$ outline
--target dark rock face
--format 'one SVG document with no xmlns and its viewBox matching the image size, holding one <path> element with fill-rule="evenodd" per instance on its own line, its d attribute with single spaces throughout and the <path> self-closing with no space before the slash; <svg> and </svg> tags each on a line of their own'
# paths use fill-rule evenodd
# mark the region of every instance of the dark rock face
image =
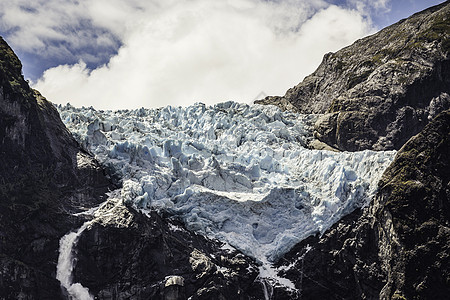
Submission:
<svg viewBox="0 0 450 300">
<path fill-rule="evenodd" d="M 436 117 L 422 132 L 411 139 L 401 148 L 394 161 L 384 173 L 377 196 L 369 207 L 363 211 L 355 211 L 337 223 L 321 237 L 317 236 L 308 238 L 300 243 L 278 263 L 285 266 L 294 261 L 296 266 L 286 271 L 285 275 L 295 281 L 304 299 L 406 299 L 446 299 L 450 292 L 450 212 L 450 109 Z"/>
<path fill-rule="evenodd" d="M 318 139 L 340 150 L 354 151 L 367 149 L 380 150 L 398 149 L 412 136 L 416 134 L 433 118 L 440 112 L 450 108 L 450 1 L 423 11 L 382 30 L 378 33 L 357 41 L 353 44 L 335 53 L 327 53 L 316 71 L 295 87 L 289 89 L 283 97 L 268 97 L 255 103 L 279 105 L 282 109 L 289 109 L 293 105 L 300 113 L 327 113 L 316 124 L 316 135 Z"/>
<path fill-rule="evenodd" d="M 56 299 L 61 297 L 59 285 L 54 276 L 60 237 L 71 228 L 80 222 L 69 215 L 81 207 L 100 202 L 103 194 L 110 185 L 98 164 L 81 149 L 61 121 L 58 113 L 51 103 L 30 88 L 21 75 L 21 63 L 3 39 L 0 38 L 0 227 L 0 299 Z"/>
<path fill-rule="evenodd" d="M 391 293 L 399 291 L 408 298 L 419 297 L 423 299 L 438 298 L 446 298 L 450 291 L 450 182 L 450 109 L 438 115 L 419 135 L 412 138 L 399 152 L 394 163 L 386 170 L 380 183 L 381 189 L 379 194 L 385 210 L 391 215 L 393 228 L 397 235 L 399 251 L 392 252 L 391 262 L 392 270 L 396 270 L 386 288 L 386 292 L 390 289 Z M 376 213 L 383 214 L 381 206 Z"/>
</svg>

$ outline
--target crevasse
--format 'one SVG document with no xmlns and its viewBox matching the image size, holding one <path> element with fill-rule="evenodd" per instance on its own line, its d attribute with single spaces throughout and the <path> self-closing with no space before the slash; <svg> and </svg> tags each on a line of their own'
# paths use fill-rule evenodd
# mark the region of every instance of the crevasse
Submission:
<svg viewBox="0 0 450 300">
<path fill-rule="evenodd" d="M 156 209 L 171 217 L 182 220 L 187 228 L 228 243 L 247 254 L 263 262 L 275 261 L 299 241 L 316 232 L 322 233 L 338 220 L 358 207 L 366 205 L 375 192 L 378 180 L 395 155 L 394 151 L 379 152 L 365 151 L 352 153 L 309 150 L 304 147 L 312 138 L 312 128 L 317 115 L 302 115 L 284 112 L 273 106 L 250 105 L 227 102 L 208 107 L 199 103 L 185 108 L 168 106 L 163 108 L 113 111 L 98 111 L 91 108 L 75 108 L 69 105 L 59 107 L 62 120 L 82 145 L 116 176 L 122 180 L 121 198 L 141 210 Z"/>
</svg>

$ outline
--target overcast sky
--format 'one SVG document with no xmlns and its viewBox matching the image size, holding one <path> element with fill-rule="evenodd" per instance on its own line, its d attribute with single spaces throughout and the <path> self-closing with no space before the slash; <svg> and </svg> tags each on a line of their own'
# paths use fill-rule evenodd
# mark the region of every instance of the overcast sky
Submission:
<svg viewBox="0 0 450 300">
<path fill-rule="evenodd" d="M 23 63 L 25 77 L 52 102 L 64 104 L 68 102 L 76 106 L 93 106 L 99 109 L 109 109 L 187 105 L 197 102 L 209 104 L 230 100 L 249 103 L 266 95 L 283 95 L 287 89 L 295 85 L 316 69 L 325 53 L 338 50 L 356 40 L 423 9 L 445 1 L 418 0 L 238 0 L 0 0 L 0 33 L 13 48 Z"/>
</svg>

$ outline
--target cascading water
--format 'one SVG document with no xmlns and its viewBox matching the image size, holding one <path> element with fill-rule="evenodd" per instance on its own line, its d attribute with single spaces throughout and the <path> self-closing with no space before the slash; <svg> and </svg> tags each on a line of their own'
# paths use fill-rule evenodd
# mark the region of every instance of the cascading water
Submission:
<svg viewBox="0 0 450 300">
<path fill-rule="evenodd" d="M 263 278 L 261 278 L 259 279 L 262 286 L 264 297 L 265 300 L 271 300 L 273 296 L 273 289 L 271 285 Z"/>
<path fill-rule="evenodd" d="M 74 260 L 75 262 L 74 253 L 74 249 L 82 232 L 88 227 L 91 221 L 87 221 L 75 232 L 71 232 L 67 234 L 60 239 L 60 244 L 56 278 L 60 281 L 61 285 L 66 291 L 70 299 L 77 300 L 89 300 L 94 298 L 89 294 L 89 290 L 81 285 L 80 283 L 73 283 L 73 278 Z"/>
</svg>

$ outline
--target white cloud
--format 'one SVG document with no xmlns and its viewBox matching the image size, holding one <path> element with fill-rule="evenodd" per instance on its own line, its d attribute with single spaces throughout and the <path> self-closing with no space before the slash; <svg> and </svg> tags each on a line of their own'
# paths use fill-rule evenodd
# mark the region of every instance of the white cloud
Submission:
<svg viewBox="0 0 450 300">
<path fill-rule="evenodd" d="M 45 2 L 60 3 L 60 7 L 52 12 L 42 11 L 44 6 L 51 10 L 49 5 L 38 4 L 37 12 L 49 16 L 48 24 L 42 24 L 27 34 L 31 38 L 22 46 L 39 49 L 43 44 L 50 49 L 48 40 L 68 39 L 65 45 L 82 48 L 89 43 L 114 43 L 115 38 L 123 44 L 107 65 L 89 71 L 83 61 L 73 65 L 65 65 L 47 70 L 34 86 L 50 100 L 57 103 L 70 102 L 75 105 L 93 106 L 97 108 L 114 108 L 157 107 L 167 105 L 187 105 L 200 100 L 209 104 L 226 100 L 250 102 L 262 91 L 269 95 L 280 95 L 314 70 L 320 62 L 324 53 L 336 50 L 369 33 L 371 29 L 368 20 L 357 11 L 331 6 L 320 0 L 314 1 L 287 0 L 275 2 L 259 0 L 234 0 L 222 1 L 192 0 L 146 1 L 142 0 L 124 1 L 115 0 L 75 1 L 50 0 Z M 24 16 L 20 32 L 24 33 L 31 25 Z M 70 28 L 71 25 L 81 29 L 65 35 L 61 28 Z M 92 34 L 92 30 L 104 30 L 105 35 Z M 92 26 L 85 28 L 80 25 L 88 20 Z M 69 14 L 73 20 L 64 21 Z M 28 12 L 16 12 L 17 16 Z"/>
<path fill-rule="evenodd" d="M 8 32 L 8 41 L 15 48 L 23 50 L 30 53 L 37 53 L 44 58 L 54 58 L 67 59 L 76 57 L 80 54 L 80 50 L 88 47 L 100 49 L 118 47 L 118 42 L 116 36 L 105 27 L 96 26 L 92 26 L 94 16 L 89 14 L 90 5 L 88 0 L 77 1 L 59 0 L 37 0 L 31 1 L 27 0 L 1 1 L 0 2 L 0 30 Z M 88 60 L 90 57 L 84 57 L 82 52 L 81 57 Z"/>
<path fill-rule="evenodd" d="M 368 17 L 373 14 L 385 14 L 389 12 L 391 8 L 390 5 L 391 0 L 347 0 L 348 3 L 353 7 L 360 13 Z"/>
</svg>

